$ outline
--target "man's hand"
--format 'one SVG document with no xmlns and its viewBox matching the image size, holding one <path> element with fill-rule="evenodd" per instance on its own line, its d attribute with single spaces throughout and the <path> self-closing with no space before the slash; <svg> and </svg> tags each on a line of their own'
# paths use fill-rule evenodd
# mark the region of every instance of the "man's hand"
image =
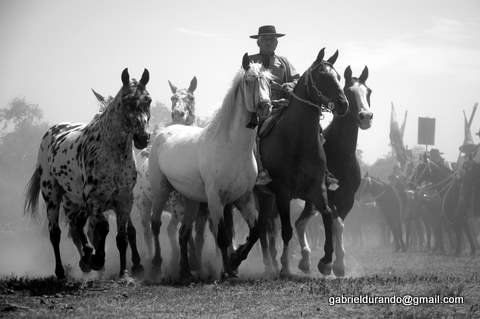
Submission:
<svg viewBox="0 0 480 319">
<path fill-rule="evenodd" d="M 292 93 L 295 86 L 295 83 L 291 82 L 280 84 L 278 82 L 272 81 L 271 86 L 271 87 L 276 89 L 281 90 L 289 94 L 291 94 Z"/>
<path fill-rule="evenodd" d="M 288 82 L 283 84 L 281 85 L 283 86 L 281 86 L 283 90 L 284 91 L 288 93 L 289 94 L 291 94 L 292 93 L 295 86 L 296 85 L 292 82 Z"/>
</svg>

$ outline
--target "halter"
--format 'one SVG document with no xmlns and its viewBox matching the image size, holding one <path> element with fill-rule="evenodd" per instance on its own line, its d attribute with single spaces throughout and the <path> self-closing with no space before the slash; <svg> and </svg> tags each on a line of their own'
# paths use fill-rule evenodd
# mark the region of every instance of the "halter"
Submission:
<svg viewBox="0 0 480 319">
<path fill-rule="evenodd" d="M 249 111 L 250 115 L 250 117 L 249 121 L 246 126 L 247 128 L 252 129 L 256 128 L 258 126 L 259 122 L 259 117 L 256 110 L 254 113 Z M 260 80 L 261 76 L 260 75 L 255 77 L 256 81 L 254 91 L 255 89 L 255 93 L 252 98 L 254 102 L 251 104 L 255 106 L 255 99 L 257 88 L 259 92 L 260 90 Z M 246 83 L 245 77 L 246 73 L 243 77 L 244 86 L 242 92 L 243 98 L 246 102 L 248 100 L 247 99 L 245 87 L 245 81 Z"/>
<path fill-rule="evenodd" d="M 307 70 L 304 79 L 305 79 L 304 83 L 306 90 L 307 96 L 311 96 L 311 90 L 313 90 L 316 95 L 322 102 L 320 105 L 316 104 L 309 100 L 300 97 L 292 91 L 290 95 L 299 101 L 310 106 L 314 107 L 319 110 L 320 114 L 324 111 L 333 111 L 335 107 L 329 108 L 330 99 L 323 94 L 320 89 L 316 86 L 311 73 L 315 70 L 323 63 L 333 68 L 333 65 L 326 61 L 322 61 L 315 66 L 313 66 Z M 311 87 L 309 84 L 310 81 Z"/>
</svg>

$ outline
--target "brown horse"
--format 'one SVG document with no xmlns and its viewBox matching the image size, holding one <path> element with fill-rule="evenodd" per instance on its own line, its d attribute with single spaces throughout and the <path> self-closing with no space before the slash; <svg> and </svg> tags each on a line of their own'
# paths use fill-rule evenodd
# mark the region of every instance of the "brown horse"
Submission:
<svg viewBox="0 0 480 319">
<path fill-rule="evenodd" d="M 277 206 L 281 221 L 283 245 L 282 264 L 281 274 L 286 275 L 290 274 L 289 261 L 289 242 L 292 236 L 292 226 L 290 220 L 290 201 L 296 197 L 313 203 L 321 212 L 326 214 L 330 213 L 327 200 L 327 190 L 325 185 L 326 157 L 319 136 L 322 130 L 319 122 L 322 112 L 329 106 L 334 106 L 333 112 L 338 115 L 345 114 L 348 110 L 348 101 L 340 85 L 340 76 L 333 66 L 338 56 L 338 51 L 327 60 L 323 60 L 326 49 L 322 49 L 313 63 L 301 77 L 291 96 L 289 105 L 284 111 L 278 122 L 269 133 L 260 140 L 260 150 L 264 167 L 269 171 L 273 181 L 266 186 L 274 197 L 256 189 L 257 197 L 260 210 L 259 223 L 251 231 L 246 243 L 240 246 L 231 257 L 232 268 L 236 269 L 247 256 L 252 246 L 258 239 L 267 218 L 272 216 L 273 203 Z"/>
<path fill-rule="evenodd" d="M 344 221 L 353 206 L 356 192 L 360 184 L 361 176 L 360 169 L 356 155 L 357 142 L 359 129 L 365 130 L 370 128 L 373 116 L 370 110 L 370 101 L 371 89 L 365 84 L 368 77 L 368 70 L 366 66 L 358 78 L 352 76 L 352 71 L 349 65 L 344 72 L 345 83 L 344 90 L 350 106 L 349 110 L 345 116 L 336 116 L 325 130 L 324 136 L 326 141 L 324 147 L 327 159 L 327 168 L 339 181 L 338 189 L 328 191 L 329 204 L 334 214 L 322 214 L 325 229 L 326 239 L 324 249 L 325 254 L 322 264 L 327 265 L 320 270 L 325 274 L 330 274 L 333 250 L 336 256 L 333 268 L 335 275 L 343 276 L 345 272 L 343 238 Z M 299 264 L 300 269 L 305 272 L 310 272 L 310 263 L 309 258 L 310 250 L 305 233 L 305 227 L 309 220 L 315 213 L 311 202 L 306 202 L 304 210 L 295 224 L 302 251 L 302 258 Z M 327 239 L 333 236 L 334 243 Z"/>
</svg>

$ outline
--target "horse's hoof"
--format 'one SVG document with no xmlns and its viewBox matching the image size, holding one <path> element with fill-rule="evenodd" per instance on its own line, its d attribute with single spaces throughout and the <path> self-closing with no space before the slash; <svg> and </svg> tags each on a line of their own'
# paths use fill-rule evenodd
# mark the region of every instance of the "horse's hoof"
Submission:
<svg viewBox="0 0 480 319">
<path fill-rule="evenodd" d="M 336 265 L 336 263 L 333 267 L 333 272 L 336 277 L 344 277 L 345 275 L 345 269 L 344 265 Z"/>
<path fill-rule="evenodd" d="M 91 265 L 90 267 L 91 261 L 92 260 L 88 260 L 84 257 L 82 257 L 79 262 L 79 266 L 83 273 L 89 273 L 91 270 Z"/>
<path fill-rule="evenodd" d="M 327 276 L 331 274 L 332 270 L 332 263 L 324 263 L 321 261 L 320 261 L 317 266 L 317 267 L 319 271 L 322 275 Z"/>
<path fill-rule="evenodd" d="M 302 249 L 302 257 L 298 265 L 298 268 L 303 272 L 307 274 L 310 273 L 310 253 L 308 250 L 304 249 L 303 251 Z"/>
<path fill-rule="evenodd" d="M 133 265 L 132 268 L 132 275 L 137 276 L 141 276 L 144 272 L 144 267 L 140 264 L 136 264 L 138 265 Z"/>
<path fill-rule="evenodd" d="M 194 278 L 190 271 L 181 271 L 180 276 L 180 283 L 184 284 L 185 285 L 191 283 L 194 279 Z"/>
<path fill-rule="evenodd" d="M 291 277 L 291 273 L 289 269 L 290 268 L 282 268 L 279 274 L 280 278 L 287 278 Z"/>
<path fill-rule="evenodd" d="M 97 271 L 101 270 L 104 266 L 105 262 L 105 256 L 100 256 L 96 254 L 94 254 L 91 259 L 90 268 L 96 271 Z"/>
</svg>

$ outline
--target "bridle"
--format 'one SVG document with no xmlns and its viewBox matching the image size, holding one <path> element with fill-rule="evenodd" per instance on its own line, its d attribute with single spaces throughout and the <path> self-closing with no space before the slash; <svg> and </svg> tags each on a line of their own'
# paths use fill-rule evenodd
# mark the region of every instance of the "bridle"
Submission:
<svg viewBox="0 0 480 319">
<path fill-rule="evenodd" d="M 312 94 L 312 90 L 315 95 L 321 102 L 320 105 L 313 102 L 307 99 L 304 99 L 300 97 L 292 91 L 290 94 L 292 97 L 303 103 L 313 107 L 319 110 L 321 115 L 322 111 L 333 112 L 335 109 L 334 105 L 329 98 L 325 96 L 322 92 L 315 84 L 312 73 L 315 70 L 323 64 L 325 64 L 335 70 L 332 64 L 326 61 L 320 61 L 317 65 L 313 65 L 305 72 L 304 77 L 304 84 L 306 88 L 306 93 L 309 98 Z"/>
</svg>

